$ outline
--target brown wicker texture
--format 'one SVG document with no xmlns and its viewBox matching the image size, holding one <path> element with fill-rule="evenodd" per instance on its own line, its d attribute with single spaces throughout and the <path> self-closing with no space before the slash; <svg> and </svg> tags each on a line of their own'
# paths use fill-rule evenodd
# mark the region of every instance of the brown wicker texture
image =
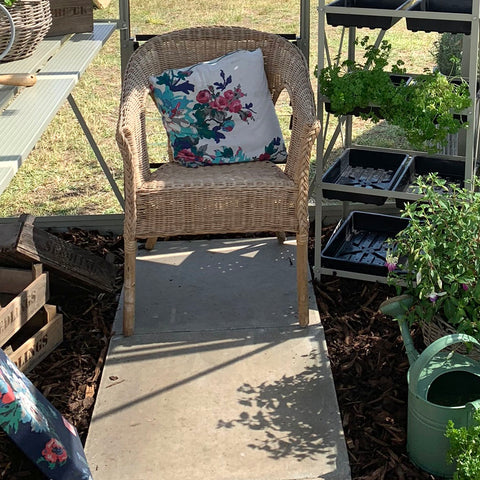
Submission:
<svg viewBox="0 0 480 480">
<path fill-rule="evenodd" d="M 15 40 L 9 52 L 1 61 L 5 62 L 19 60 L 27 57 L 31 55 L 46 35 L 49 30 L 52 23 L 52 19 L 49 0 L 17 0 L 13 7 L 9 8 L 15 27 Z M 10 41 L 11 35 L 11 31 L 9 23 L 5 20 L 2 13 L 0 25 L 0 53 L 4 51 Z"/>
<path fill-rule="evenodd" d="M 453 327 L 441 317 L 437 315 L 431 322 L 420 322 L 420 325 L 424 342 L 427 347 L 436 340 L 447 335 L 458 333 Z M 469 356 L 471 358 L 478 361 L 480 360 L 480 349 L 475 347 L 468 351 L 464 344 L 456 344 L 452 346 L 444 349 L 448 351 L 454 351 L 460 354 Z"/>
<path fill-rule="evenodd" d="M 147 245 L 152 246 L 151 238 L 191 234 L 265 232 L 295 232 L 297 237 L 297 272 L 299 320 L 301 325 L 308 325 L 308 272 L 307 245 L 309 224 L 308 207 L 309 164 L 312 147 L 319 131 L 319 124 L 315 114 L 315 104 L 307 64 L 299 49 L 280 36 L 239 27 L 195 27 L 158 36 L 147 42 L 133 54 L 125 72 L 117 135 L 117 141 L 124 160 L 125 194 L 126 205 L 124 230 L 125 246 L 125 276 L 124 335 L 133 334 L 135 305 L 135 273 L 136 239 L 145 238 L 150 239 Z M 287 161 L 284 172 L 274 164 L 267 162 L 187 168 L 175 163 L 166 163 L 151 173 L 146 137 L 145 110 L 149 93 L 148 78 L 170 68 L 178 68 L 213 59 L 229 52 L 241 49 L 252 50 L 262 48 L 267 76 L 274 103 L 283 89 L 288 91 L 293 111 L 291 137 Z"/>
</svg>

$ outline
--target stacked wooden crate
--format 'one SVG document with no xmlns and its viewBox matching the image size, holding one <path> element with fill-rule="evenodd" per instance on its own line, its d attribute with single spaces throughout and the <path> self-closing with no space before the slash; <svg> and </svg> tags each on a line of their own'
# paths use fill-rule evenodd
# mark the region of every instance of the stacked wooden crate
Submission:
<svg viewBox="0 0 480 480">
<path fill-rule="evenodd" d="M 33 368 L 57 346 L 63 341 L 63 316 L 57 312 L 56 306 L 47 304 L 49 297 L 49 283 L 48 272 L 43 272 L 42 264 L 34 264 L 31 270 L 14 268 L 6 268 L 0 267 L 0 346 L 21 371 L 27 372 Z"/>
</svg>

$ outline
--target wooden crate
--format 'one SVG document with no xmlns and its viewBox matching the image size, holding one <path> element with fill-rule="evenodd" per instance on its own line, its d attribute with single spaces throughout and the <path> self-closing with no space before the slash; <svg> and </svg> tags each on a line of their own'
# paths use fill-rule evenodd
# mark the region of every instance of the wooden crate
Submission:
<svg viewBox="0 0 480 480">
<path fill-rule="evenodd" d="M 9 357 L 12 362 L 23 372 L 27 372 L 31 370 L 63 341 L 63 315 L 57 312 L 56 306 L 45 304 L 42 309 L 35 314 L 2 348 Z"/>
<path fill-rule="evenodd" d="M 69 243 L 54 235 L 34 226 L 34 217 L 26 215 L 21 217 L 18 222 L 0 225 L 0 266 L 28 268 L 34 263 L 41 263 L 51 274 L 50 282 L 54 283 L 58 277 L 65 280 L 86 286 L 111 292 L 115 290 L 116 272 L 115 266 L 99 256 L 85 249 Z"/>
<path fill-rule="evenodd" d="M 41 265 L 35 265 L 32 270 L 19 269 L 13 268 L 0 268 L 0 345 L 3 345 L 45 305 L 49 297 L 49 288 L 48 273 L 42 271 Z"/>
<path fill-rule="evenodd" d="M 50 4 L 52 16 L 52 25 L 47 36 L 54 36 L 74 33 L 93 32 L 93 4 L 92 0 L 50 0 Z"/>
</svg>

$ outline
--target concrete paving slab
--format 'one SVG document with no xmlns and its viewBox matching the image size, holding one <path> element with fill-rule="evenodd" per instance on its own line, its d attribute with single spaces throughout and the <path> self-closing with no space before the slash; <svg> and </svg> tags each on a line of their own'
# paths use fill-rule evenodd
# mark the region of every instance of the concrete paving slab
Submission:
<svg viewBox="0 0 480 480">
<path fill-rule="evenodd" d="M 307 479 L 350 480 L 350 470 L 324 336 L 312 293 L 311 326 L 303 330 L 296 325 L 296 288 L 293 245 L 279 246 L 274 238 L 236 241 L 159 242 L 155 251 L 141 253 L 137 261 L 137 320 L 135 334 L 128 338 L 116 334 L 111 342 L 85 449 L 95 480 L 186 480 L 292 480 Z M 120 309 L 115 328 L 120 331 Z"/>
</svg>

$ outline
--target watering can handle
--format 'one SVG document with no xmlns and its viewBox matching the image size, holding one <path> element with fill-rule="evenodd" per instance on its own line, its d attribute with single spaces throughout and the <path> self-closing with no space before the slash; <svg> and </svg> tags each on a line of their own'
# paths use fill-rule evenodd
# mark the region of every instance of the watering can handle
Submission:
<svg viewBox="0 0 480 480">
<path fill-rule="evenodd" d="M 438 339 L 427 347 L 419 356 L 415 363 L 411 366 L 410 373 L 410 385 L 414 386 L 418 383 L 419 375 L 426 366 L 440 351 L 449 346 L 458 343 L 462 343 L 466 342 L 473 343 L 480 346 L 480 343 L 475 338 L 465 334 L 451 334 Z"/>
<path fill-rule="evenodd" d="M 476 401 L 469 402 L 465 405 L 468 407 L 468 414 L 467 419 L 466 428 L 468 428 L 473 425 L 476 424 L 474 417 L 475 412 L 479 409 L 480 409 L 480 400 L 474 400 Z"/>
</svg>

